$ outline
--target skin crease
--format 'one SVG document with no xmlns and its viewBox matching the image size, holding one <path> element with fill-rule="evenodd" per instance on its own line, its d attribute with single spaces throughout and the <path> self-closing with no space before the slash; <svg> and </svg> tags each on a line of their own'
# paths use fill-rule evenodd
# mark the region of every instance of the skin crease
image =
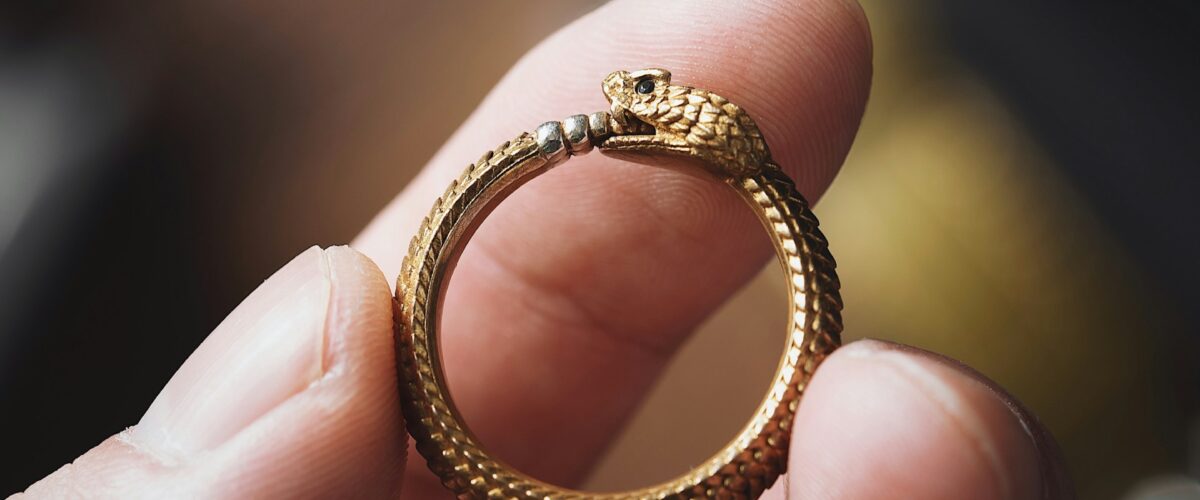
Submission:
<svg viewBox="0 0 1200 500">
<path fill-rule="evenodd" d="M 360 497 L 449 498 L 413 451 L 406 469 L 393 354 L 388 281 L 396 276 L 410 236 L 445 185 L 483 151 L 548 119 L 607 108 L 598 82 L 612 69 L 670 68 L 675 82 L 711 90 L 742 106 L 757 121 L 776 159 L 811 201 L 824 192 L 849 148 L 864 108 L 870 81 L 870 37 L 859 6 L 841 0 L 644 2 L 616 0 L 580 19 L 539 45 L 518 63 L 423 171 L 353 244 L 366 256 L 341 248 L 317 252 L 327 265 L 331 308 L 324 324 L 292 324 L 295 332 L 323 332 L 319 370 L 286 369 L 303 380 L 250 371 L 246 377 L 279 378 L 278 403 L 251 416 L 218 395 L 211 400 L 213 417 L 238 420 L 196 449 L 163 453 L 159 439 L 177 441 L 192 428 L 161 424 L 116 435 L 30 489 L 30 497 L 92 496 L 111 497 Z M 460 261 L 446 298 L 442 324 L 451 388 L 471 427 L 498 456 L 539 478 L 566 485 L 578 484 L 643 397 L 671 353 L 704 318 L 759 269 L 772 252 L 757 223 L 732 192 L 705 178 L 614 160 L 593 152 L 518 189 L 481 227 Z M 878 342 L 859 342 L 836 352 L 818 372 L 798 412 L 788 476 L 767 494 L 774 498 L 1059 498 L 1070 495 L 1045 432 L 1013 400 L 979 375 L 932 354 Z M 210 337 L 248 335 L 257 330 L 228 327 Z M 187 363 L 213 363 L 212 373 L 225 366 L 197 353 Z M 273 278 L 259 290 L 268 295 L 287 284 Z M 201 376 L 183 394 L 208 390 Z"/>
</svg>

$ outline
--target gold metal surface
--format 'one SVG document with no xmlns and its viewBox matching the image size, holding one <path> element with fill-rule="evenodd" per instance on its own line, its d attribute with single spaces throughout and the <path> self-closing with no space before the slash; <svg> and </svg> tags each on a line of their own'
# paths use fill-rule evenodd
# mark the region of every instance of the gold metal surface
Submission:
<svg viewBox="0 0 1200 500">
<path fill-rule="evenodd" d="M 611 105 L 609 112 L 572 116 L 562 122 L 548 122 L 484 154 L 447 188 L 413 238 L 397 281 L 397 328 L 400 371 L 404 380 L 403 406 L 408 427 L 422 456 L 447 488 L 464 498 L 756 498 L 786 470 L 790 425 L 806 385 L 820 362 L 840 344 L 842 306 L 834 262 L 814 215 L 790 178 L 771 159 L 766 143 L 753 120 L 741 108 L 712 92 L 671 84 L 669 71 L 652 69 L 634 72 L 616 71 L 604 79 L 602 88 Z M 517 187 L 574 155 L 585 154 L 593 148 L 644 160 L 657 154 L 691 156 L 739 193 L 761 220 L 775 246 L 778 259 L 788 279 L 790 301 L 788 331 L 784 352 L 766 397 L 737 437 L 703 464 L 667 482 L 635 491 L 597 494 L 562 488 L 530 478 L 492 457 L 469 430 L 449 397 L 437 335 L 438 309 L 445 281 L 463 245 L 489 211 Z"/>
</svg>

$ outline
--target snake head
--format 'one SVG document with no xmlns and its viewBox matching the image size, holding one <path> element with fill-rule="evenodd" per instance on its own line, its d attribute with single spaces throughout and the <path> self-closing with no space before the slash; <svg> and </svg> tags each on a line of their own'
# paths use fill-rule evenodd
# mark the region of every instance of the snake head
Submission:
<svg viewBox="0 0 1200 500">
<path fill-rule="evenodd" d="M 631 155 L 633 161 L 641 160 L 638 156 L 662 154 L 692 157 L 701 160 L 704 167 L 720 175 L 738 177 L 760 171 L 771 158 L 758 127 L 741 108 L 713 92 L 684 85 L 671 85 L 671 73 L 661 69 L 647 69 L 633 72 L 615 71 L 603 80 L 602 89 L 610 104 L 609 117 L 611 134 L 598 145 L 606 154 Z"/>
<path fill-rule="evenodd" d="M 610 113 L 615 123 L 614 134 L 654 134 L 655 111 L 661 102 L 665 101 L 670 85 L 671 72 L 663 69 L 646 69 L 632 72 L 620 70 L 612 72 L 603 80 L 602 89 L 610 105 Z"/>
</svg>

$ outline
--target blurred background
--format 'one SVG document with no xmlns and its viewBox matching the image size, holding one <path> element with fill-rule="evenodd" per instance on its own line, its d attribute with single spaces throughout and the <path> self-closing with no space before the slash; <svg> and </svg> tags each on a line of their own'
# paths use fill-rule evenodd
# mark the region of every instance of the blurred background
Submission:
<svg viewBox="0 0 1200 500">
<path fill-rule="evenodd" d="M 403 187 L 516 59 L 545 35 L 600 4 L 599 0 L 503 2 L 239 2 L 224 0 L 144 3 L 62 1 L 0 5 L 0 428 L 6 429 L 0 492 L 15 492 L 137 420 L 166 380 L 215 325 L 264 278 L 307 246 L 346 243 Z M 913 344 L 963 360 L 1004 385 L 1042 417 L 1059 440 L 1082 498 L 1194 498 L 1200 463 L 1200 197 L 1200 4 L 1183 0 L 1126 3 L 981 0 L 864 0 L 874 34 L 875 80 L 863 125 L 849 160 L 817 209 L 839 260 L 846 304 L 847 339 L 869 336 Z M 597 488 L 643 485 L 684 470 L 732 438 L 760 398 L 783 343 L 783 282 L 773 265 L 712 319 L 682 353 L 590 481 Z M 699 406 L 696 395 L 715 391 L 733 401 L 719 411 Z M 731 329 L 745 335 L 732 353 L 718 337 Z M 705 369 L 719 358 L 734 371 Z M 692 427 L 671 425 L 677 415 L 687 415 Z"/>
</svg>

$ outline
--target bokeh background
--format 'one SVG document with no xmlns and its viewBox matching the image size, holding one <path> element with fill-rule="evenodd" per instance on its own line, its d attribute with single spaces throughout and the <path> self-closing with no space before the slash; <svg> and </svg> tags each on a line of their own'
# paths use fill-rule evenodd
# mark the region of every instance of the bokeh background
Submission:
<svg viewBox="0 0 1200 500">
<path fill-rule="evenodd" d="M 19 490 L 137 419 L 179 364 L 252 288 L 306 246 L 346 243 L 401 189 L 517 58 L 548 33 L 600 4 L 598 0 L 536 1 L 157 2 L 59 0 L 0 4 L 0 429 L 4 429 L 0 493 Z M 1127 3 L 981 0 L 864 0 L 875 38 L 875 81 L 862 128 L 844 169 L 817 207 L 841 266 L 848 338 L 871 336 L 913 344 L 961 359 L 1004 385 L 1040 415 L 1059 440 L 1082 498 L 1151 498 L 1168 491 L 1193 499 L 1200 470 L 1200 209 L 1200 43 L 1200 6 L 1187 0 Z M 702 459 L 729 439 L 756 405 L 782 346 L 782 277 L 770 266 L 690 341 L 589 483 L 603 489 L 659 481 Z M 696 395 L 716 391 L 730 398 L 725 408 L 700 407 Z"/>
</svg>

